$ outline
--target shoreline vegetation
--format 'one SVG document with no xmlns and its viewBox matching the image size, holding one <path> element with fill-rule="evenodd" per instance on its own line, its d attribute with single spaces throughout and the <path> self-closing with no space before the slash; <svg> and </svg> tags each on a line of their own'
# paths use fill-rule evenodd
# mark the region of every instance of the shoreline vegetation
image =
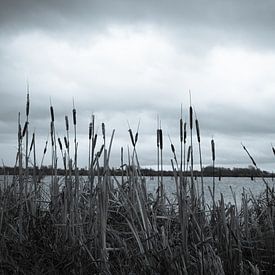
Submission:
<svg viewBox="0 0 275 275">
<path fill-rule="evenodd" d="M 92 117 L 87 138 L 89 145 L 88 153 L 89 163 L 87 179 L 83 182 L 80 177 L 81 170 L 78 166 L 77 113 L 73 105 L 71 120 L 65 115 L 63 137 L 58 136 L 55 126 L 54 107 L 50 105 L 50 136 L 45 146 L 42 160 L 36 160 L 36 133 L 29 133 L 30 98 L 28 93 L 23 126 L 21 114 L 18 115 L 18 149 L 12 182 L 8 184 L 7 177 L 4 176 L 0 188 L 0 270 L 2 274 L 239 274 L 272 274 L 275 269 L 275 191 L 245 146 L 243 147 L 254 168 L 267 186 L 261 195 L 256 197 L 250 192 L 243 190 L 241 206 L 236 204 L 236 195 L 232 189 L 232 203 L 226 205 L 222 194 L 216 194 L 215 141 L 211 139 L 212 165 L 209 169 L 213 179 L 212 187 L 205 191 L 204 184 L 206 173 L 203 168 L 200 144 L 200 133 L 199 122 L 190 100 L 188 115 L 189 122 L 183 120 L 182 112 L 179 121 L 179 133 L 180 153 L 176 152 L 171 141 L 171 164 L 176 190 L 174 200 L 169 199 L 165 192 L 163 164 L 163 133 L 159 119 L 156 134 L 157 181 L 158 187 L 156 193 L 148 194 L 136 147 L 138 140 L 138 129 L 135 134 L 129 125 L 128 129 L 131 146 L 126 152 L 121 147 L 121 162 L 120 171 L 113 175 L 109 163 L 115 131 L 107 139 L 104 122 L 101 126 L 101 134 L 95 131 L 95 116 Z M 50 185 L 49 192 L 45 192 L 41 180 L 45 154 L 51 154 Z M 64 187 L 59 186 L 57 160 L 60 156 L 63 161 Z M 199 158 L 200 169 L 197 176 L 194 168 L 194 157 Z M 210 192 L 212 200 L 209 204 L 205 202 L 204 192 Z M 197 157 L 193 155 L 195 145 L 200 149 Z M 8 175 L 8 169 L 3 174 Z M 195 175 L 198 179 L 195 183 Z"/>
</svg>

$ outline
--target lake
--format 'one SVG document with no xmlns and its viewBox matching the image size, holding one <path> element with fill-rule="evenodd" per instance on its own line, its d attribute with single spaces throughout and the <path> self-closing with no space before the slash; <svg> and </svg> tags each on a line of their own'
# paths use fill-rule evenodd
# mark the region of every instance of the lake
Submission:
<svg viewBox="0 0 275 275">
<path fill-rule="evenodd" d="M 220 199 L 220 194 L 222 193 L 224 197 L 225 202 L 227 203 L 231 202 L 232 203 L 234 202 L 232 193 L 230 187 L 231 187 L 233 192 L 235 192 L 238 206 L 241 202 L 243 190 L 247 193 L 252 192 L 253 196 L 257 196 L 261 194 L 265 189 L 265 184 L 261 178 L 254 178 L 253 182 L 250 178 L 243 177 L 223 177 L 220 182 L 217 177 L 215 180 L 215 184 L 216 188 L 215 195 L 215 199 L 218 200 Z M 174 178 L 170 177 L 164 177 L 164 181 L 165 191 L 167 195 L 170 199 L 173 199 L 173 196 L 176 192 L 176 187 Z M 206 203 L 211 203 L 212 199 L 209 191 L 208 186 L 212 189 L 212 185 L 213 179 L 210 177 L 204 177 L 205 195 L 205 199 Z M 148 193 L 156 193 L 158 180 L 155 176 L 152 180 L 150 177 L 146 177 L 146 184 Z M 45 185 L 46 189 L 51 181 L 51 176 L 47 176 L 42 179 L 42 181 Z M 201 181 L 199 176 L 195 182 L 195 186 L 198 187 L 200 193 Z M 270 179 L 265 179 L 268 183 L 270 188 L 272 188 L 275 182 Z M 4 176 L 0 176 L 0 187 L 3 187 Z M 60 175 L 59 179 L 60 184 L 62 184 L 63 179 Z M 81 177 L 83 182 L 87 181 L 87 177 Z M 8 176 L 9 183 L 12 179 L 12 176 Z M 116 178 L 120 181 L 120 176 Z"/>
</svg>

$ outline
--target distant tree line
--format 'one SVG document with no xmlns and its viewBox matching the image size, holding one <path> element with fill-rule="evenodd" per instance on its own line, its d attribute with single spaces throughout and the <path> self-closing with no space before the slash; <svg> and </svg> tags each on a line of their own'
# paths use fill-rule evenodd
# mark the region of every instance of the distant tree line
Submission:
<svg viewBox="0 0 275 275">
<path fill-rule="evenodd" d="M 260 176 L 269 177 L 273 177 L 273 173 L 264 170 L 256 169 L 252 166 L 245 168 L 233 168 L 215 167 L 213 170 L 213 166 L 204 167 L 202 172 L 203 176 L 208 177 L 213 176 L 213 172 L 215 177 L 262 177 Z M 166 170 L 161 172 L 150 168 L 145 168 L 140 170 L 143 176 L 157 176 L 162 174 L 164 176 L 174 176 L 173 171 Z M 0 175 L 19 175 L 19 167 L 0 167 Z M 115 176 L 126 175 L 132 171 L 131 167 L 123 168 L 123 173 L 121 168 L 114 168 L 110 169 L 110 174 Z M 36 172 L 38 172 L 42 175 L 51 175 L 53 170 L 51 166 L 42 166 L 42 168 L 36 167 Z M 79 168 L 79 175 L 83 176 L 87 176 L 89 173 L 87 169 L 83 168 Z M 65 169 L 57 169 L 57 175 L 65 175 Z M 201 175 L 201 171 L 195 170 L 193 172 L 193 176 L 197 177 Z M 100 169 L 94 172 L 97 174 L 102 174 L 104 170 L 100 168 Z M 30 176 L 33 172 L 33 168 L 28 168 Z M 190 176 L 190 170 L 184 173 L 186 176 Z"/>
</svg>

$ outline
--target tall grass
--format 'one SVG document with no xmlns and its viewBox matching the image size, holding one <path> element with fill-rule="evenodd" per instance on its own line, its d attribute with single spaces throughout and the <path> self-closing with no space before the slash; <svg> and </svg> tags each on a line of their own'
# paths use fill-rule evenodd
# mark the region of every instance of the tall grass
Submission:
<svg viewBox="0 0 275 275">
<path fill-rule="evenodd" d="M 50 104 L 50 133 L 52 153 L 52 169 L 50 191 L 50 196 L 44 189 L 42 165 L 47 151 L 47 141 L 44 149 L 40 167 L 37 167 L 35 137 L 33 133 L 30 148 L 28 144 L 28 122 L 22 131 L 20 113 L 18 117 L 18 148 L 16 164 L 19 173 L 14 175 L 12 183 L 4 182 L 0 189 L 0 269 L 3 274 L 272 274 L 275 267 L 275 240 L 274 236 L 275 216 L 274 208 L 275 202 L 274 191 L 266 181 L 266 192 L 258 198 L 243 190 L 241 208 L 238 209 L 233 191 L 233 203 L 226 205 L 222 194 L 215 198 L 215 181 L 211 191 L 213 204 L 207 205 L 204 198 L 203 174 L 201 174 L 201 194 L 195 187 L 193 172 L 194 145 L 192 137 L 193 123 L 193 108 L 190 103 L 189 114 L 190 137 L 187 137 L 187 123 L 183 121 L 181 112 L 179 132 L 180 154 L 179 164 L 175 145 L 171 142 L 172 158 L 171 162 L 176 186 L 176 195 L 172 201 L 165 195 L 163 172 L 163 152 L 164 144 L 163 131 L 159 122 L 157 129 L 157 149 L 159 178 L 157 195 L 148 194 L 145 179 L 142 175 L 137 151 L 138 129 L 134 135 L 130 125 L 129 130 L 131 150 L 128 146 L 128 159 L 124 157 L 124 150 L 121 148 L 121 180 L 110 173 L 110 160 L 115 130 L 108 137 L 108 127 L 102 122 L 101 133 L 95 132 L 95 119 L 94 114 L 89 125 L 88 140 L 88 177 L 84 179 L 79 176 L 78 167 L 78 151 L 76 110 L 73 105 L 72 119 L 74 142 L 70 144 L 70 117 L 65 116 L 64 145 L 61 138 L 56 136 L 54 109 Z M 57 176 L 57 161 L 60 154 L 63 161 L 65 175 L 62 181 Z M 201 139 L 198 118 L 195 122 L 199 152 L 199 160 L 202 168 Z M 211 143 L 213 166 L 215 161 L 215 147 L 213 139 Z M 185 171 L 189 169 L 192 176 L 188 178 Z M 25 121 L 29 122 L 28 110 Z M 27 106 L 31 106 L 28 97 Z M 22 152 L 25 143 L 25 153 Z M 186 155 L 186 145 L 189 151 Z M 32 167 L 33 174 L 29 172 Z"/>
</svg>

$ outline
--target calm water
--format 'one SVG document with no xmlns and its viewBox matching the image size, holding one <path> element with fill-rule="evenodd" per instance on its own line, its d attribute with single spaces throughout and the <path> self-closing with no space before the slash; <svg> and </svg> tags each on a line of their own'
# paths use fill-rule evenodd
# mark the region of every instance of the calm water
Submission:
<svg viewBox="0 0 275 275">
<path fill-rule="evenodd" d="M 231 187 L 233 192 L 235 192 L 236 196 L 237 204 L 240 204 L 242 196 L 243 190 L 247 193 L 251 193 L 255 196 L 260 195 L 265 189 L 265 185 L 262 179 L 257 178 L 253 181 L 249 178 L 227 177 L 220 180 L 219 182 L 217 177 L 215 180 L 215 184 L 216 188 L 215 195 L 216 200 L 220 200 L 220 194 L 222 193 L 224 197 L 226 203 L 230 202 L 232 203 L 234 202 L 232 193 L 230 187 Z M 167 195 L 170 199 L 173 199 L 173 196 L 176 192 L 176 187 L 174 178 L 169 177 L 165 177 L 164 180 L 165 191 Z M 146 177 L 147 192 L 155 194 L 157 189 L 157 177 L 151 179 L 148 177 Z M 211 198 L 208 186 L 212 189 L 212 178 L 204 177 L 205 194 L 205 198 L 206 202 L 211 202 Z M 45 185 L 46 189 L 51 181 L 51 177 L 47 176 L 42 180 Z M 199 193 L 200 191 L 201 181 L 199 177 L 195 182 L 195 186 L 198 187 Z M 271 189 L 275 183 L 270 179 L 266 179 Z M 4 186 L 3 185 L 4 177 L 0 175 L 0 187 Z M 82 177 L 83 185 L 87 177 Z M 12 176 L 7 177 L 10 183 L 12 179 Z M 60 185 L 62 185 L 62 177 L 59 178 Z M 117 178 L 120 180 L 120 177 Z"/>
<path fill-rule="evenodd" d="M 232 191 L 234 192 L 236 196 L 237 204 L 240 204 L 242 197 L 243 192 L 249 193 L 252 192 L 253 196 L 257 196 L 261 194 L 265 189 L 265 185 L 262 179 L 258 178 L 253 181 L 249 178 L 241 177 L 227 177 L 220 180 L 219 182 L 217 177 L 215 180 L 215 199 L 218 200 L 221 198 L 221 192 L 223 196 L 226 203 L 230 202 L 233 203 L 234 201 Z M 213 184 L 213 179 L 210 177 L 206 177 L 203 179 L 204 183 L 205 197 L 206 202 L 211 202 L 212 200 L 208 186 L 212 192 Z M 175 179 L 168 177 L 166 177 L 164 181 L 166 193 L 169 194 L 174 194 L 176 191 Z M 147 183 L 147 188 L 149 192 L 156 192 L 157 186 L 157 178 L 152 179 L 151 181 L 148 177 L 146 181 Z M 198 179 L 194 182 L 200 193 L 201 187 L 201 179 L 197 178 Z M 266 179 L 271 189 L 275 183 L 270 179 Z"/>
</svg>

